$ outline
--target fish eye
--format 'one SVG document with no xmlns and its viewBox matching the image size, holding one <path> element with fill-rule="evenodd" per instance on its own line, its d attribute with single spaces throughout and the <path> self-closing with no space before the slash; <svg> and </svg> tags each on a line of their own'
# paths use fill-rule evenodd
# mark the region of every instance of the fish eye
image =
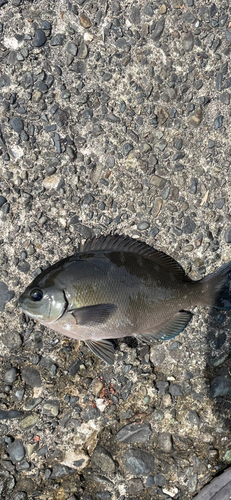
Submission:
<svg viewBox="0 0 231 500">
<path fill-rule="evenodd" d="M 34 289 L 30 292 L 30 296 L 33 301 L 39 301 L 43 298 L 43 294 L 42 290 L 38 289 Z"/>
</svg>

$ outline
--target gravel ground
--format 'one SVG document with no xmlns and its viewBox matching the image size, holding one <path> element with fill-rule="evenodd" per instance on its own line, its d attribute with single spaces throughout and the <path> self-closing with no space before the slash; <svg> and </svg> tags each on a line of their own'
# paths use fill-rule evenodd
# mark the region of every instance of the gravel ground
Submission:
<svg viewBox="0 0 231 500">
<path fill-rule="evenodd" d="M 178 260 L 193 279 L 199 279 L 230 259 L 231 229 L 230 196 L 230 96 L 231 8 L 228 0 L 125 1 L 89 0 L 0 0 L 0 309 L 1 313 L 0 430 L 1 463 L 0 470 L 0 491 L 2 499 L 11 500 L 108 500 L 191 499 L 218 472 L 231 463 L 231 339 L 231 314 L 197 309 L 189 327 L 175 339 L 149 347 L 130 339 L 118 343 L 115 366 L 107 367 L 84 346 L 40 326 L 20 313 L 17 307 L 17 297 L 40 270 L 75 251 L 79 241 L 94 235 L 113 233 L 126 234 L 142 240 L 168 253 Z"/>
</svg>

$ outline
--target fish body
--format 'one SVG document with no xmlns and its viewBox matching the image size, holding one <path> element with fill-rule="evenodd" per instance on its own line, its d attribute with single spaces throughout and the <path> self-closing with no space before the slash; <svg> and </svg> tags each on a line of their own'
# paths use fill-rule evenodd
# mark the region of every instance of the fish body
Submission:
<svg viewBox="0 0 231 500">
<path fill-rule="evenodd" d="M 27 288 L 20 298 L 19 303 L 24 312 L 41 323 L 60 333 L 78 340 L 84 340 L 94 352 L 108 363 L 113 363 L 113 346 L 106 340 L 128 336 L 136 336 L 150 341 L 154 339 L 166 340 L 175 336 L 182 331 L 191 319 L 192 314 L 189 310 L 196 305 L 213 305 L 227 309 L 231 308 L 231 298 L 229 292 L 229 274 L 231 270 L 231 263 L 226 264 L 217 272 L 199 281 L 192 281 L 185 273 L 183 269 L 175 260 L 145 244 L 127 237 L 115 236 L 93 238 L 84 244 L 76 254 L 58 262 L 41 273 Z"/>
</svg>

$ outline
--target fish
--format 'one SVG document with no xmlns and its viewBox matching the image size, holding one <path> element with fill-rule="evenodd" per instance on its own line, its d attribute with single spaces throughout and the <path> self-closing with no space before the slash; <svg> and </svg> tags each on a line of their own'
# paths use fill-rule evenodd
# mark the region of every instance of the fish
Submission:
<svg viewBox="0 0 231 500">
<path fill-rule="evenodd" d="M 26 315 L 55 331 L 73 339 L 84 341 L 94 354 L 108 364 L 113 364 L 115 357 L 114 339 L 133 336 L 142 341 L 149 342 L 169 340 L 182 332 L 193 316 L 191 309 L 196 306 L 210 306 L 226 310 L 231 309 L 231 292 L 230 288 L 231 270 L 231 261 L 223 265 L 216 271 L 197 281 L 190 278 L 179 263 L 170 256 L 142 242 L 126 236 L 114 235 L 101 236 L 88 240 L 80 245 L 76 253 L 57 262 L 40 273 L 25 290 L 19 298 L 19 306 Z"/>
</svg>

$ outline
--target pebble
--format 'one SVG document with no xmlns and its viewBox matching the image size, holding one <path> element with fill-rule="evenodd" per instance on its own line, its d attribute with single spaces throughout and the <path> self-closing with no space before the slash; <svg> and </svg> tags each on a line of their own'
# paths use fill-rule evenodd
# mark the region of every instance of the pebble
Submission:
<svg viewBox="0 0 231 500">
<path fill-rule="evenodd" d="M 211 397 L 214 398 L 215 398 L 219 396 L 224 396 L 230 394 L 231 394 L 231 379 L 227 377 L 223 376 L 217 376 L 219 377 L 214 378 L 211 383 L 211 389 L 210 387 Z"/>
<path fill-rule="evenodd" d="M 123 146 L 123 152 L 124 156 L 128 156 L 128 155 L 130 152 L 131 151 L 134 149 L 132 144 L 130 143 L 125 143 Z"/>
<path fill-rule="evenodd" d="M 159 41 L 160 37 L 162 36 L 165 26 L 165 20 L 163 16 L 159 21 L 157 21 L 154 31 L 152 33 L 152 38 L 155 42 Z"/>
<path fill-rule="evenodd" d="M 166 453 L 170 453 L 172 451 L 173 445 L 172 437 L 170 433 L 164 432 L 159 435 L 158 442 L 160 449 Z"/>
<path fill-rule="evenodd" d="M 129 424 L 121 428 L 119 432 L 118 432 L 116 436 L 118 440 L 118 441 L 128 443 L 141 442 L 145 442 L 149 441 L 152 431 L 150 424 L 148 422 L 142 423 L 138 423 L 134 422 L 136 423 Z"/>
<path fill-rule="evenodd" d="M 11 368 L 5 372 L 4 378 L 4 382 L 8 384 L 12 384 L 17 379 L 18 371 L 16 368 L 13 367 Z"/>
<path fill-rule="evenodd" d="M 123 459 L 125 466 L 127 472 L 138 475 L 146 475 L 153 472 L 154 470 L 154 459 L 152 455 L 145 452 L 139 449 L 128 449 L 123 455 Z"/>
<path fill-rule="evenodd" d="M 76 56 L 78 51 L 78 50 L 77 46 L 73 43 L 72 42 L 68 42 L 68 43 L 66 47 L 66 51 L 73 56 Z"/>
<path fill-rule="evenodd" d="M 111 473 L 115 472 L 115 462 L 112 457 L 110 452 L 106 449 L 103 447 L 99 445 L 95 449 L 92 456 L 92 461 L 93 465 L 94 465 L 101 470 L 107 473 Z"/>
<path fill-rule="evenodd" d="M 7 446 L 7 450 L 11 460 L 12 460 L 13 463 L 22 461 L 25 456 L 25 451 L 22 440 L 20 439 L 15 439 L 14 441 Z"/>
<path fill-rule="evenodd" d="M 53 46 L 63 45 L 64 44 L 65 36 L 64 34 L 56 34 L 50 41 L 50 45 Z"/>
<path fill-rule="evenodd" d="M 187 417 L 187 420 L 193 425 L 194 425 L 198 426 L 200 422 L 200 418 L 198 414 L 195 410 L 189 410 Z"/>
<path fill-rule="evenodd" d="M 214 122 L 214 129 L 216 130 L 222 127 L 224 117 L 223 115 L 219 115 L 219 117 L 218 115 Z"/>
<path fill-rule="evenodd" d="M 137 478 L 138 479 L 135 478 L 131 479 L 130 479 L 127 484 L 128 489 L 128 493 L 131 495 L 133 495 L 137 496 L 137 493 L 143 490 L 144 488 L 141 480 Z"/>
<path fill-rule="evenodd" d="M 188 489 L 189 493 L 194 493 L 196 491 L 198 482 L 198 473 L 195 473 L 190 477 L 188 485 Z"/>
<path fill-rule="evenodd" d="M 23 368 L 21 373 L 22 379 L 23 380 L 30 386 L 33 387 L 41 387 L 42 383 L 40 374 L 38 370 L 32 367 L 28 367 L 30 366 Z"/>
<path fill-rule="evenodd" d="M 150 223 L 146 221 L 142 221 L 137 224 L 137 229 L 142 231 L 148 229 L 150 227 Z"/>
<path fill-rule="evenodd" d="M 37 423 L 39 419 L 39 415 L 34 413 L 34 414 L 32 413 L 21 420 L 20 425 L 22 429 L 28 430 L 34 427 Z"/>
<path fill-rule="evenodd" d="M 18 134 L 21 133 L 24 128 L 24 124 L 23 120 L 19 117 L 15 117 L 10 120 L 10 123 L 12 127 Z"/>
<path fill-rule="evenodd" d="M 76 360 L 72 362 L 68 369 L 68 371 L 71 377 L 75 377 L 78 372 L 79 372 L 81 365 L 81 361 L 78 359 L 76 359 Z"/>
<path fill-rule="evenodd" d="M 53 189 L 58 190 L 61 186 L 63 182 L 63 180 L 59 175 L 55 174 L 54 174 L 47 177 L 43 180 L 43 186 L 48 190 Z M 56 141 L 56 148 L 58 144 Z M 60 141 L 59 144 L 60 146 Z"/>
<path fill-rule="evenodd" d="M 9 291 L 9 290 L 6 284 L 2 281 L 0 281 L 0 312 L 3 312 L 5 308 L 6 303 L 10 301 L 14 296 L 16 294 L 12 291 Z"/>
<path fill-rule="evenodd" d="M 41 29 L 36 29 L 35 31 L 35 35 L 32 43 L 34 47 L 40 47 L 46 43 L 47 39 L 45 32 Z"/>
<path fill-rule="evenodd" d="M 17 419 L 23 417 L 24 413 L 24 412 L 16 410 L 7 410 L 9 411 L 4 410 L 0 410 L 0 420 Z"/>
<path fill-rule="evenodd" d="M 51 415 L 55 417 L 58 416 L 59 412 L 60 404 L 58 400 L 47 400 L 43 405 L 43 410 L 45 414 Z"/>
<path fill-rule="evenodd" d="M 91 27 L 91 25 L 92 25 L 90 20 L 88 16 L 83 12 L 81 12 L 79 18 L 80 16 L 80 22 L 83 27 L 87 29 Z"/>
<path fill-rule="evenodd" d="M 194 44 L 194 37 L 192 32 L 190 30 L 185 36 L 182 42 L 182 45 L 183 49 L 187 52 L 191 52 L 193 48 Z"/>
<path fill-rule="evenodd" d="M 183 393 L 182 387 L 178 384 L 174 384 L 169 388 L 169 392 L 172 396 L 176 397 L 181 396 Z"/>
<path fill-rule="evenodd" d="M 224 198 L 220 198 L 220 199 L 215 200 L 215 204 L 218 209 L 222 209 L 225 203 L 225 199 Z"/>
<path fill-rule="evenodd" d="M 226 463 L 231 463 L 231 450 L 227 450 L 224 456 L 224 461 L 228 462 Z"/>
<path fill-rule="evenodd" d="M 187 215 L 184 220 L 184 224 L 182 228 L 182 231 L 186 234 L 191 234 L 195 231 L 196 227 L 196 225 L 194 221 L 189 217 Z"/>
<path fill-rule="evenodd" d="M 60 465 L 55 465 L 52 470 L 52 472 L 50 476 L 51 479 L 56 479 L 65 477 L 76 472 L 76 469 L 63 465 L 59 464 Z"/>
<path fill-rule="evenodd" d="M 79 59 L 85 59 L 88 55 L 88 46 L 86 44 L 82 43 L 79 47 L 78 54 Z M 106 81 L 108 81 L 107 79 Z M 105 78 L 104 79 L 105 81 Z"/>
<path fill-rule="evenodd" d="M 195 128 L 199 126 L 202 120 L 202 111 L 200 107 L 199 107 L 190 115 L 189 122 Z"/>
<path fill-rule="evenodd" d="M 7 200 L 4 196 L 0 196 L 0 207 L 2 207 L 7 201 Z"/>
<path fill-rule="evenodd" d="M 26 401 L 26 402 L 23 407 L 24 410 L 30 411 L 32 410 L 38 405 L 42 402 L 42 398 L 33 398 L 31 399 Z"/>
<path fill-rule="evenodd" d="M 230 227 L 226 230 L 225 235 L 225 239 L 226 243 L 230 244 L 231 242 L 231 227 Z M 1 287 L 0 289 L 0 300 L 1 298 Z M 1 301 L 0 303 L 0 312 L 1 310 Z M 1 282 L 0 284 L 1 286 Z"/>
</svg>

